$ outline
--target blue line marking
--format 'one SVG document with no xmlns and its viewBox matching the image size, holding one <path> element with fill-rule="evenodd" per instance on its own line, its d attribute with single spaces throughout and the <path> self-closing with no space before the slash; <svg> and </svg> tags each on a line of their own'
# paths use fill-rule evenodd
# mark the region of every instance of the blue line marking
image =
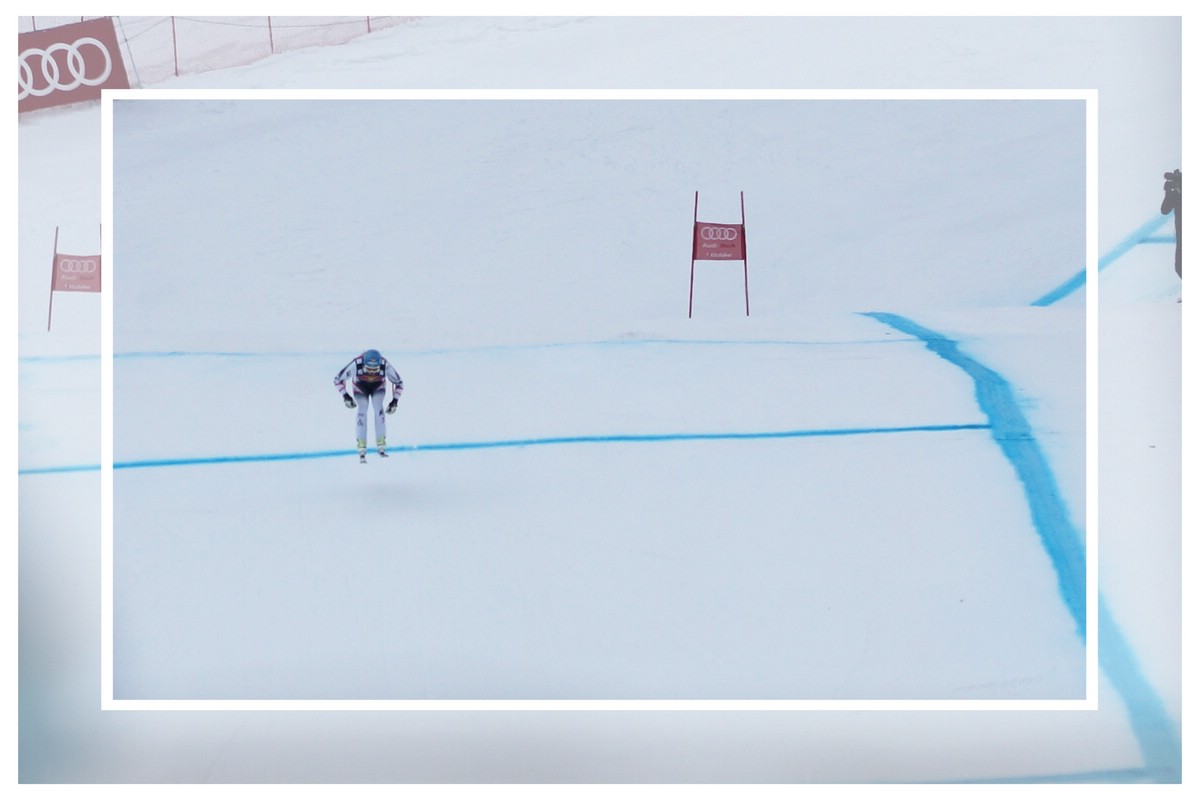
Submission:
<svg viewBox="0 0 1200 800">
<path fill-rule="evenodd" d="M 70 355 L 40 356 L 19 356 L 18 360 L 20 364 L 58 363 L 78 361 L 99 361 L 100 356 L 97 354 L 74 354 Z"/>
<path fill-rule="evenodd" d="M 1076 624 L 1080 637 L 1086 637 L 1086 563 L 1081 538 L 1070 520 L 1053 475 L 1032 433 L 1032 428 L 1022 413 L 1010 386 L 1002 376 L 961 352 L 954 341 L 898 315 L 880 312 L 865 314 L 923 341 L 927 348 L 965 371 L 974 380 L 977 401 L 990 422 L 993 437 L 1014 467 L 1023 486 L 1035 526 L 1058 574 L 1060 592 Z"/>
<path fill-rule="evenodd" d="M 1171 219 L 1170 215 L 1158 215 L 1145 223 L 1124 239 L 1098 260 L 1098 271 L 1103 269 L 1141 243 L 1151 240 L 1151 236 Z M 1085 268 L 1062 284 L 1031 303 L 1034 306 L 1048 306 L 1064 298 L 1085 285 L 1086 279 L 1086 270 Z"/>
<path fill-rule="evenodd" d="M 93 464 L 91 465 L 75 465 L 48 467 L 19 469 L 18 475 L 59 474 L 77 472 L 86 472 L 99 471 L 99 465 Z"/>
<path fill-rule="evenodd" d="M 595 347 L 685 346 L 800 346 L 823 347 L 834 345 L 867 345 L 892 344 L 897 340 L 889 339 L 817 340 L 774 339 L 722 339 L 630 338 L 571 342 L 551 342 L 516 344 L 483 345 L 412 350 L 393 350 L 396 355 L 410 358 L 414 357 L 479 353 Z M 345 351 L 335 352 L 323 351 L 293 352 L 213 351 L 131 351 L 113 353 L 113 360 L 171 359 L 176 358 L 228 358 L 235 359 L 328 357 L 337 364 L 343 363 L 346 356 Z M 83 360 L 98 361 L 100 356 L 96 354 L 62 356 L 19 356 L 18 363 L 31 365 Z"/>
<path fill-rule="evenodd" d="M 1016 470 L 1024 487 L 1034 524 L 1059 577 L 1060 591 L 1076 623 L 1079 634 L 1086 639 L 1086 567 L 1082 539 L 1070 519 L 1057 487 L 1056 481 L 1005 378 L 961 352 L 955 342 L 900 316 L 876 311 L 867 315 L 921 340 L 929 349 L 967 372 L 975 382 L 977 400 L 991 423 L 992 435 Z M 1099 662 L 1127 706 L 1131 726 L 1142 753 L 1148 778 L 1164 782 L 1181 781 L 1182 747 L 1175 726 L 1156 693 L 1145 678 L 1131 649 L 1102 599 L 1098 605 L 1098 626 Z"/>
<path fill-rule="evenodd" d="M 629 434 L 586 436 L 572 436 L 506 440 L 486 442 L 450 443 L 412 446 L 404 449 L 416 451 L 443 450 L 454 450 L 565 444 L 732 440 L 775 439 L 844 436 L 892 433 L 937 432 L 987 429 L 985 424 L 955 424 L 877 428 L 814 429 L 759 432 L 679 433 L 665 434 Z"/>
<path fill-rule="evenodd" d="M 1132 647 L 1125 638 L 1102 597 L 1098 601 L 1098 635 L 1100 664 L 1126 705 L 1131 727 L 1143 756 L 1149 780 L 1166 783 L 1181 783 L 1182 761 L 1182 745 L 1176 726 L 1139 666 Z"/>
<path fill-rule="evenodd" d="M 693 339 L 633 337 L 629 338 L 568 342 L 551 342 L 516 344 L 498 344 L 416 350 L 398 351 L 401 355 L 409 357 L 452 354 L 503 352 L 591 347 L 694 346 L 808 346 L 824 347 L 832 345 L 865 345 L 892 344 L 892 339 L 816 340 L 774 339 Z"/>
<path fill-rule="evenodd" d="M 572 444 L 779 439 L 929 432 L 975 431 L 988 429 L 987 424 L 971 423 L 891 427 L 873 427 L 746 432 L 588 435 L 467 442 L 434 443 L 389 447 L 391 453 L 451 451 Z M 178 466 L 295 460 L 340 457 L 356 454 L 354 449 L 272 454 L 136 460 L 113 463 L 113 470 Z M 99 465 L 32 468 L 19 470 L 20 475 L 49 474 L 99 470 Z"/>
</svg>

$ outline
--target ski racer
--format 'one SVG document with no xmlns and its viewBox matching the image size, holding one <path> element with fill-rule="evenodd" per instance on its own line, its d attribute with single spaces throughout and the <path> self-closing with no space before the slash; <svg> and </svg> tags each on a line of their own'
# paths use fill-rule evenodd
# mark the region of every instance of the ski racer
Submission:
<svg viewBox="0 0 1200 800">
<path fill-rule="evenodd" d="M 356 441 L 360 462 L 365 462 L 368 408 L 373 402 L 375 410 L 376 446 L 380 457 L 387 457 L 386 446 L 386 420 L 384 414 L 394 414 L 403 390 L 403 382 L 396 370 L 377 350 L 369 349 L 356 357 L 335 376 L 334 383 L 348 409 L 357 409 L 356 426 Z M 393 386 L 393 395 L 385 410 L 384 403 L 389 380 Z M 348 382 L 353 392 L 353 398 L 347 390 Z"/>
</svg>

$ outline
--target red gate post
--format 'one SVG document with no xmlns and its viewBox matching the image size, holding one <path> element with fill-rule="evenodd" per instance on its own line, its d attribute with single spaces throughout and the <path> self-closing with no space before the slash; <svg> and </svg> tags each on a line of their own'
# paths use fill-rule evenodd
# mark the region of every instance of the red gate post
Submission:
<svg viewBox="0 0 1200 800">
<path fill-rule="evenodd" d="M 693 299 L 694 289 L 694 275 L 696 255 L 695 233 L 698 217 L 698 189 L 695 194 L 693 229 L 693 241 L 689 295 L 688 318 L 692 318 Z"/>
<path fill-rule="evenodd" d="M 48 313 L 48 323 L 47 330 L 50 331 L 52 322 L 52 309 L 57 273 L 57 246 L 59 234 L 59 227 L 56 226 L 52 260 L 52 275 Z"/>
<path fill-rule="evenodd" d="M 742 240 L 742 256 L 744 275 L 744 287 L 746 316 L 750 316 L 748 289 L 748 265 L 747 248 L 745 238 L 745 224 L 744 191 L 740 193 L 741 216 L 742 220 L 741 226 Z"/>
<path fill-rule="evenodd" d="M 172 45 L 174 64 L 174 71 L 175 77 L 180 77 L 179 67 L 178 46 L 176 22 L 176 16 L 171 16 Z"/>
<path fill-rule="evenodd" d="M 88 255 L 72 255 L 58 252 L 59 229 L 56 227 L 47 327 L 49 333 L 52 323 L 52 313 L 54 294 L 61 291 L 98 293 L 102 291 L 102 254 Z"/>
<path fill-rule="evenodd" d="M 748 265 L 745 231 L 744 191 L 740 193 L 741 213 L 741 224 L 701 222 L 698 219 L 698 190 L 695 197 L 691 275 L 689 293 L 689 318 L 691 318 L 693 309 L 695 261 L 700 260 L 709 260 L 718 261 L 739 260 L 743 262 L 744 291 L 746 316 L 749 316 Z"/>
</svg>

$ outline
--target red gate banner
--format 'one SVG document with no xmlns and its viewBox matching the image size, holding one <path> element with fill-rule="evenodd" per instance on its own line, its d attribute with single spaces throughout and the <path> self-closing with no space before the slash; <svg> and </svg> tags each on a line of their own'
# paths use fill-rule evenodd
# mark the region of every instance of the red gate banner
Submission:
<svg viewBox="0 0 1200 800">
<path fill-rule="evenodd" d="M 54 270 L 52 280 L 52 291 L 81 292 L 101 292 L 101 255 L 84 256 L 55 253 Z"/>
<path fill-rule="evenodd" d="M 749 317 L 748 268 L 747 251 L 745 233 L 745 215 L 744 192 L 739 193 L 741 208 L 741 223 L 719 223 L 701 222 L 698 217 L 699 195 L 697 190 L 695 197 L 693 221 L 693 241 L 688 313 L 689 319 L 692 317 L 695 279 L 695 261 L 742 261 L 745 302 L 745 313 Z"/>
<path fill-rule="evenodd" d="M 18 35 L 18 110 L 22 112 L 101 98 L 102 88 L 126 89 L 130 87 L 112 20 L 106 17 Z"/>
<path fill-rule="evenodd" d="M 746 255 L 744 225 L 694 222 L 693 260 L 745 260 Z"/>
</svg>

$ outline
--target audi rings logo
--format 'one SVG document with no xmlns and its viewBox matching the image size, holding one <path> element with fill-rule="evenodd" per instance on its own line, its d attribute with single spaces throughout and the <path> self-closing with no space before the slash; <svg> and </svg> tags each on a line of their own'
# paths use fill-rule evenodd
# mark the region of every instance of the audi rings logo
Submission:
<svg viewBox="0 0 1200 800">
<path fill-rule="evenodd" d="M 701 239 L 707 241 L 735 241 L 738 237 L 738 229 L 731 227 L 705 226 L 700 228 L 699 234 Z"/>
<path fill-rule="evenodd" d="M 97 261 L 90 259 L 60 259 L 58 268 L 60 272 L 64 274 L 81 275 L 90 275 L 96 273 L 98 266 Z"/>
<path fill-rule="evenodd" d="M 71 91 L 81 86 L 100 86 L 108 80 L 113 70 L 113 60 L 108 48 L 98 39 L 91 37 L 83 37 L 70 44 L 54 43 L 45 48 L 33 48 L 20 52 L 18 59 L 18 71 L 19 101 L 29 96 L 42 97 L 56 91 Z M 85 58 L 85 52 L 94 49 L 103 59 L 102 66 L 93 59 L 92 65 Z M 46 85 L 40 87 L 35 84 L 35 73 L 40 73 Z M 59 54 L 64 54 L 65 74 L 58 58 Z"/>
</svg>

